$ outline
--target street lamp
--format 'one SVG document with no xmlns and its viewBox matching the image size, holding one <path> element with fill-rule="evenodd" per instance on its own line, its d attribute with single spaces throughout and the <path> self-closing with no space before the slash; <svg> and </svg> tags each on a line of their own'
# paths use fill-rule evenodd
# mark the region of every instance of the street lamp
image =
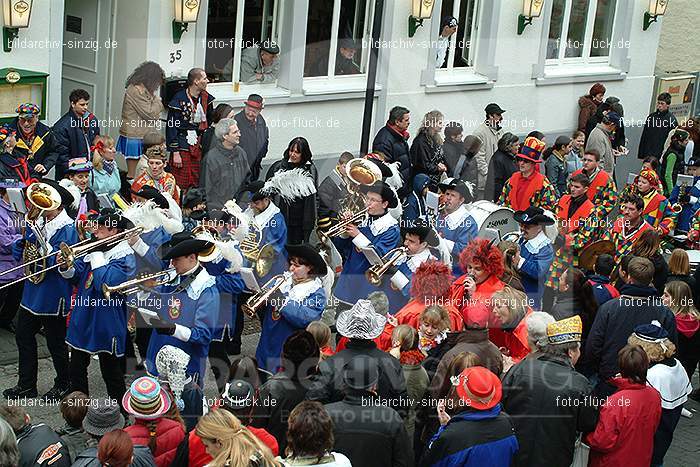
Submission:
<svg viewBox="0 0 700 467">
<path fill-rule="evenodd" d="M 418 27 L 423 26 L 423 20 L 431 18 L 434 5 L 434 0 L 412 0 L 412 13 L 409 17 L 409 29 L 408 33 L 409 37 L 413 37 Z"/>
<path fill-rule="evenodd" d="M 668 0 L 649 0 L 649 7 L 647 12 L 645 12 L 643 30 L 646 31 L 653 22 L 656 22 L 658 17 L 664 15 L 666 11 L 668 4 Z"/>
<path fill-rule="evenodd" d="M 520 35 L 522 34 L 526 26 L 532 24 L 532 19 L 540 16 L 544 5 L 544 0 L 523 0 L 523 12 L 519 15 L 518 22 L 518 27 L 517 34 Z"/>
<path fill-rule="evenodd" d="M 200 0 L 174 0 L 174 19 L 172 25 L 173 40 L 175 44 L 179 43 L 184 32 L 188 30 L 189 23 L 196 23 L 201 5 Z"/>
<path fill-rule="evenodd" d="M 3 48 L 5 52 L 10 52 L 12 48 L 12 42 L 18 35 L 20 28 L 27 28 L 29 25 L 32 6 L 32 0 L 2 0 L 4 21 L 3 34 Z"/>
</svg>

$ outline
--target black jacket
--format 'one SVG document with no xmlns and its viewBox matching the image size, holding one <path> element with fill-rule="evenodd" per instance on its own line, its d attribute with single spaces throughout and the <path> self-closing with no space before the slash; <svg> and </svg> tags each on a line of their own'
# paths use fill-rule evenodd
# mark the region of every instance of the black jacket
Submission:
<svg viewBox="0 0 700 467">
<path fill-rule="evenodd" d="M 591 399 L 592 387 L 586 378 L 574 370 L 569 360 L 552 355 L 540 354 L 527 357 L 511 368 L 502 380 L 502 405 L 513 421 L 520 448 L 514 465 L 518 467 L 569 467 L 572 461 L 577 433 L 593 431 L 597 423 L 597 410 Z"/>
<path fill-rule="evenodd" d="M 366 355 L 376 360 L 379 368 L 379 376 L 377 393 L 383 400 L 392 400 L 394 403 L 393 407 L 408 407 L 406 403 L 407 393 L 405 380 L 399 360 L 389 354 L 378 349 L 373 341 L 355 340 L 351 339 L 344 350 L 339 352 L 320 363 L 319 368 L 319 378 L 311 386 L 306 397 L 310 400 L 317 400 L 324 403 L 336 402 L 343 399 L 344 385 L 342 381 L 343 369 L 352 358 L 358 355 Z M 399 413 L 406 413 L 402 408 Z"/>
<path fill-rule="evenodd" d="M 18 122 L 16 118 L 12 124 L 12 128 L 17 132 L 17 139 L 18 143 L 15 148 L 18 153 L 23 155 L 27 159 L 29 168 L 33 172 L 34 167 L 39 164 L 43 165 L 48 172 L 54 166 L 58 160 L 58 154 L 54 135 L 51 129 L 41 122 L 37 122 L 34 141 L 30 142 L 31 148 L 19 136 L 21 132 L 18 126 Z"/>
<path fill-rule="evenodd" d="M 514 156 L 498 150 L 493 155 L 490 161 L 487 176 L 485 187 L 485 199 L 496 202 L 500 196 L 506 183 L 509 179 L 518 169 L 517 163 Z"/>
<path fill-rule="evenodd" d="M 372 151 L 377 151 L 383 153 L 386 157 L 387 162 L 399 162 L 399 169 L 404 185 L 402 189 L 398 190 L 398 194 L 401 199 L 405 199 L 411 190 L 411 165 L 409 152 L 409 146 L 406 139 L 403 136 L 387 126 L 379 130 L 372 143 Z"/>
<path fill-rule="evenodd" d="M 18 467 L 31 467 L 39 465 L 45 467 L 50 465 L 53 467 L 70 467 L 71 461 L 68 449 L 63 443 L 59 436 L 48 426 L 42 423 L 34 425 L 29 424 L 16 433 L 17 443 L 20 455 Z"/>
<path fill-rule="evenodd" d="M 56 163 L 56 181 L 64 177 L 70 159 L 78 157 L 87 157 L 91 159 L 91 154 L 90 147 L 93 143 L 96 136 L 100 135 L 100 131 L 97 118 L 91 113 L 87 118 L 87 123 L 85 126 L 80 119 L 71 109 L 53 125 L 52 131 L 54 135 L 58 159 Z"/>
<path fill-rule="evenodd" d="M 670 341 L 678 343 L 678 335 L 674 314 L 663 303 L 653 287 L 645 287 L 631 284 L 627 284 L 620 289 L 621 297 L 608 301 L 599 308 L 586 343 L 584 357 L 586 361 L 586 367 L 591 369 L 599 375 L 600 380 L 604 382 L 616 375 L 619 371 L 617 360 L 619 350 L 623 348 L 627 343 L 628 338 L 636 326 L 657 320 L 668 333 Z"/>
<path fill-rule="evenodd" d="M 421 131 L 414 139 L 410 149 L 410 156 L 412 168 L 411 180 L 417 174 L 422 173 L 428 175 L 434 185 L 439 184 L 441 173 L 437 167 L 439 163 L 445 164 L 445 159 L 442 152 L 442 146 L 436 143 L 429 137 L 425 131 Z"/>
<path fill-rule="evenodd" d="M 443 145 L 443 154 L 448 170 L 447 172 L 448 176 L 458 178 L 464 181 L 472 183 L 476 187 L 477 184 L 478 172 L 476 161 L 474 158 L 475 154 L 467 153 L 464 148 L 463 144 L 447 140 Z M 459 173 L 455 173 L 459 161 L 462 156 L 465 158 Z"/>
<path fill-rule="evenodd" d="M 654 276 L 652 282 L 652 284 L 660 296 L 663 293 L 669 272 L 668 265 L 662 254 L 657 253 L 649 259 L 653 262 L 654 268 Z"/>
<path fill-rule="evenodd" d="M 71 467 L 103 467 L 97 456 L 97 447 L 91 447 L 80 453 L 74 461 Z M 134 446 L 133 459 L 131 466 L 136 467 L 155 467 L 156 465 L 150 450 L 147 446 Z M 188 440 L 186 436 L 184 440 Z"/>
<path fill-rule="evenodd" d="M 323 217 L 328 216 L 333 217 L 337 217 L 341 208 L 341 200 L 348 196 L 348 191 L 340 175 L 335 170 L 322 181 L 318 188 L 319 217 Z"/>
<path fill-rule="evenodd" d="M 670 131 L 678 125 L 676 117 L 669 111 L 663 112 L 655 111 L 647 117 L 641 137 L 639 145 L 638 158 L 643 159 L 649 156 L 653 156 L 659 159 L 661 158 L 664 146 L 667 138 Z"/>
<path fill-rule="evenodd" d="M 254 125 L 246 118 L 244 109 L 234 116 L 241 134 L 239 144 L 246 152 L 251 170 L 251 181 L 258 180 L 261 172 L 261 163 L 267 154 L 269 145 L 269 131 L 265 119 L 259 114 Z"/>
<path fill-rule="evenodd" d="M 404 424 L 399 414 L 393 408 L 371 401 L 373 395 L 369 393 L 355 393 L 347 396 L 341 401 L 325 405 L 325 407 L 333 421 L 333 429 L 335 442 L 333 450 L 347 456 L 353 466 L 372 467 L 404 467 L 413 466 L 413 453 Z"/>
</svg>

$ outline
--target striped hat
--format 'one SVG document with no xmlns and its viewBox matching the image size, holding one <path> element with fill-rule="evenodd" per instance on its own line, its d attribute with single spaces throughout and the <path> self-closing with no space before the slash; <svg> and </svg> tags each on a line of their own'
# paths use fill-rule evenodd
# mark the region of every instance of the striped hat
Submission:
<svg viewBox="0 0 700 467">
<path fill-rule="evenodd" d="M 545 143 L 538 139 L 533 137 L 526 138 L 520 151 L 516 156 L 516 158 L 520 159 L 534 163 L 542 163 L 541 155 L 545 148 Z"/>
<path fill-rule="evenodd" d="M 158 419 L 170 409 L 171 402 L 169 396 L 161 387 L 157 380 L 151 377 L 145 376 L 135 380 L 128 391 L 124 395 L 122 399 L 122 405 L 125 411 L 133 415 L 138 419 Z"/>
</svg>

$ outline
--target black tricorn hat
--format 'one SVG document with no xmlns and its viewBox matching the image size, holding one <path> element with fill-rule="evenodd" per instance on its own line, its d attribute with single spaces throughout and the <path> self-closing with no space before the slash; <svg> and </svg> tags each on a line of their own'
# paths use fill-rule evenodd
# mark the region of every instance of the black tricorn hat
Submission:
<svg viewBox="0 0 700 467">
<path fill-rule="evenodd" d="M 382 181 L 377 181 L 371 185 L 364 185 L 360 186 L 359 191 L 364 194 L 370 193 L 375 193 L 380 195 L 383 201 L 388 201 L 388 208 L 392 209 L 398 207 L 398 198 L 396 194 L 387 184 Z"/>
<path fill-rule="evenodd" d="M 421 242 L 426 242 L 431 247 L 435 248 L 439 246 L 440 241 L 437 233 L 433 227 L 423 220 L 418 220 L 411 222 L 408 225 L 401 227 L 402 235 L 409 234 L 417 235 L 420 239 Z"/>
<path fill-rule="evenodd" d="M 148 185 L 145 185 L 138 191 L 131 190 L 132 194 L 145 199 L 154 201 L 160 208 L 165 209 L 169 209 L 169 204 L 166 198 L 162 194 L 159 190 L 152 186 Z"/>
<path fill-rule="evenodd" d="M 513 216 L 517 223 L 528 225 L 551 225 L 555 223 L 554 219 L 544 213 L 544 210 L 538 207 L 530 206 L 524 211 L 516 211 Z"/>
<path fill-rule="evenodd" d="M 323 258 L 315 248 L 308 244 L 302 244 L 298 245 L 286 245 L 286 249 L 289 257 L 298 257 L 303 259 L 311 265 L 316 275 L 323 276 L 327 273 L 328 266 Z"/>
<path fill-rule="evenodd" d="M 60 196 L 61 200 L 61 205 L 65 207 L 70 205 L 74 203 L 75 199 L 71 193 L 57 182 L 53 180 L 49 179 L 41 179 L 40 182 L 49 185 L 55 189 L 56 189 Z"/>
<path fill-rule="evenodd" d="M 118 211 L 112 208 L 103 208 L 95 220 L 98 225 L 103 225 L 109 228 L 115 228 L 121 230 L 127 230 L 134 227 L 134 224 L 127 218 L 122 215 L 121 211 Z"/>
<path fill-rule="evenodd" d="M 212 247 L 212 243 L 208 241 L 193 238 L 189 238 L 181 241 L 172 246 L 163 247 L 163 251 L 162 260 L 170 260 L 179 257 L 186 256 L 192 254 L 197 254 Z"/>
</svg>

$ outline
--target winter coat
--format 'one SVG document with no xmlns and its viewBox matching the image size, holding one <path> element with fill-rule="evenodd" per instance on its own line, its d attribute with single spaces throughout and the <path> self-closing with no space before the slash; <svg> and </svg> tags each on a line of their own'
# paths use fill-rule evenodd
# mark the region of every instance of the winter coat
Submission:
<svg viewBox="0 0 700 467">
<path fill-rule="evenodd" d="M 55 179 L 59 180 L 64 177 L 70 159 L 81 157 L 86 157 L 90 158 L 91 153 L 90 148 L 93 143 L 96 136 L 100 135 L 100 130 L 97 118 L 92 114 L 88 114 L 81 120 L 71 109 L 54 124 L 52 130 L 56 144 L 55 149 L 59 155 L 56 164 L 56 174 Z"/>
<path fill-rule="evenodd" d="M 416 414 L 416 407 L 418 403 L 423 397 L 427 389 L 429 382 L 428 374 L 424 368 L 419 364 L 402 363 L 402 368 L 407 388 L 407 395 L 411 404 L 408 414 L 404 421 L 409 439 L 413 439 L 414 433 Z"/>
<path fill-rule="evenodd" d="M 592 116 L 596 113 L 598 106 L 593 100 L 591 96 L 587 95 L 580 97 L 578 103 L 579 107 L 578 128 L 579 131 L 585 132 L 587 123 Z"/>
<path fill-rule="evenodd" d="M 94 445 L 96 441 L 91 435 L 87 433 L 81 428 L 74 428 L 67 425 L 55 432 L 60 436 L 62 442 L 68 449 L 70 457 L 73 462 L 77 459 L 78 455 L 88 448 Z"/>
<path fill-rule="evenodd" d="M 678 331 L 678 336 L 677 357 L 684 367 L 689 377 L 693 375 L 700 359 L 700 321 L 689 315 L 676 315 L 676 323 Z"/>
<path fill-rule="evenodd" d="M 210 213 L 220 211 L 228 200 L 238 197 L 239 192 L 246 186 L 250 179 L 250 169 L 246 154 L 240 144 L 232 149 L 228 149 L 223 146 L 220 140 L 214 140 L 206 156 L 205 168 L 199 184 L 205 188 L 207 209 Z"/>
<path fill-rule="evenodd" d="M 586 378 L 573 369 L 570 360 L 549 354 L 540 354 L 523 359 L 511 368 L 502 380 L 503 394 L 502 403 L 505 410 L 512 418 L 520 448 L 514 465 L 520 467 L 570 467 L 573 458 L 575 442 L 579 432 L 588 432 L 596 427 L 597 411 L 591 400 L 592 387 Z"/>
<path fill-rule="evenodd" d="M 671 130 L 675 128 L 678 124 L 676 117 L 670 111 L 660 112 L 657 110 L 649 115 L 646 120 L 642 133 L 639 145 L 638 156 L 641 159 L 651 156 L 661 158 L 666 140 Z"/>
<path fill-rule="evenodd" d="M 443 144 L 443 152 L 446 164 L 448 169 L 447 173 L 449 177 L 454 177 L 477 186 L 478 178 L 478 170 L 475 158 L 476 154 L 466 152 L 462 143 L 448 140 Z M 459 173 L 455 172 L 461 160 L 463 160 Z"/>
<path fill-rule="evenodd" d="M 387 125 L 380 129 L 374 139 L 372 145 L 372 152 L 380 152 L 384 154 L 386 158 L 386 162 L 390 163 L 399 162 L 399 171 L 404 183 L 403 189 L 398 190 L 398 195 L 402 200 L 410 193 L 411 171 L 411 163 L 409 146 L 406 137 Z"/>
<path fill-rule="evenodd" d="M 636 326 L 650 323 L 654 320 L 659 321 L 662 327 L 668 332 L 670 340 L 675 343 L 679 340 L 674 314 L 662 302 L 653 287 L 645 287 L 631 284 L 627 284 L 620 289 L 621 296 L 619 299 L 611 300 L 599 307 L 591 330 L 586 343 L 584 356 L 587 363 L 598 375 L 601 382 L 605 382 L 619 372 L 618 361 L 618 353 L 627 343 L 628 338 Z"/>
<path fill-rule="evenodd" d="M 572 149 L 566 157 L 567 171 L 570 176 L 575 172 L 583 168 L 582 156 L 578 150 Z"/>
<path fill-rule="evenodd" d="M 389 354 L 378 349 L 373 341 L 351 339 L 345 349 L 323 361 L 319 365 L 319 377 L 310 387 L 306 396 L 307 400 L 317 400 L 325 403 L 334 402 L 342 400 L 343 379 L 343 370 L 353 357 L 360 355 L 365 355 L 377 361 L 379 372 L 377 395 L 383 399 L 392 401 L 394 407 L 405 407 L 407 395 L 406 382 L 399 361 Z"/>
<path fill-rule="evenodd" d="M 22 238 L 21 230 L 24 216 L 11 209 L 10 205 L 0 198 L 0 271 L 4 271 L 19 265 L 22 261 L 15 259 L 12 253 L 12 247 L 14 243 Z M 0 283 L 8 283 L 23 276 L 23 270 L 21 269 L 0 277 Z"/>
<path fill-rule="evenodd" d="M 45 467 L 49 466 L 54 467 L 67 467 L 71 465 L 71 461 L 68 449 L 62 442 L 59 436 L 47 425 L 40 423 L 35 425 L 29 424 L 25 425 L 19 432 L 16 432 L 17 446 L 20 455 L 17 467 L 34 467 L 38 466 Z"/>
<path fill-rule="evenodd" d="M 659 295 L 661 295 L 666 285 L 669 271 L 668 265 L 665 259 L 661 253 L 655 253 L 650 259 L 654 266 L 654 274 L 652 284 L 656 290 Z"/>
<path fill-rule="evenodd" d="M 91 447 L 80 453 L 74 461 L 71 467 L 103 467 L 97 456 L 98 451 L 98 447 Z M 134 446 L 132 467 L 156 467 L 156 464 L 150 451 L 146 446 Z"/>
<path fill-rule="evenodd" d="M 340 174 L 334 169 L 332 173 L 325 178 L 318 187 L 318 195 L 319 209 L 318 214 L 320 218 L 328 216 L 333 217 L 337 217 L 341 209 L 341 201 L 349 195 L 344 181 Z M 405 209 L 404 214 L 405 217 Z"/>
<path fill-rule="evenodd" d="M 591 284 L 596 301 L 599 307 L 606 303 L 611 299 L 619 297 L 620 293 L 610 282 L 610 278 L 605 276 L 593 274 L 589 279 L 589 283 Z"/>
<path fill-rule="evenodd" d="M 245 116 L 245 111 L 242 110 L 234 116 L 241 134 L 239 144 L 247 156 L 251 172 L 250 180 L 254 181 L 258 179 L 261 172 L 261 163 L 267 154 L 269 145 L 269 130 L 262 115 L 258 115 L 255 124 L 251 123 Z"/>
<path fill-rule="evenodd" d="M 493 154 L 488 167 L 488 173 L 485 184 L 485 190 L 484 195 L 486 200 L 497 202 L 503 190 L 503 188 L 512 175 L 519 170 L 515 158 L 512 154 L 506 153 L 499 150 Z"/>
<path fill-rule="evenodd" d="M 318 208 L 318 199 L 317 195 L 318 179 L 318 174 L 317 169 L 312 161 L 307 161 L 301 165 L 290 164 L 289 162 L 283 159 L 274 163 L 267 171 L 266 180 L 272 178 L 277 172 L 282 171 L 291 170 L 300 167 L 304 169 L 313 179 L 316 190 L 312 194 L 302 198 L 298 198 L 288 202 L 278 195 L 273 197 L 274 204 L 278 207 L 284 218 L 287 226 L 287 230 L 288 244 L 298 244 L 308 242 L 310 234 L 316 227 L 316 215 Z"/>
<path fill-rule="evenodd" d="M 604 171 L 611 175 L 613 174 L 615 163 L 615 158 L 612 152 L 612 147 L 610 133 L 603 124 L 598 124 L 588 137 L 585 148 L 586 151 L 595 150 L 600 154 L 600 165 Z"/>
<path fill-rule="evenodd" d="M 430 178 L 425 174 L 417 174 L 414 178 L 412 183 L 413 189 L 407 198 L 402 217 L 403 221 L 412 221 L 420 218 L 425 220 L 426 212 L 425 198 L 423 196 L 423 191 L 430 183 Z"/>
<path fill-rule="evenodd" d="M 176 421 L 164 418 L 160 418 L 156 420 L 156 437 L 157 443 L 154 455 L 156 467 L 168 467 L 174 459 L 177 449 L 179 445 L 185 437 L 184 427 Z M 149 442 L 149 429 L 147 420 L 136 419 L 135 423 L 124 429 L 133 441 L 134 445 L 148 446 Z"/>
<path fill-rule="evenodd" d="M 34 167 L 39 164 L 43 165 L 47 172 L 57 163 L 59 156 L 56 139 L 53 131 L 47 126 L 41 122 L 37 122 L 35 130 L 35 135 L 30 147 L 20 138 L 21 132 L 18 125 L 18 117 L 10 124 L 11 128 L 17 132 L 17 144 L 15 147 L 15 151 L 24 156 L 27 160 L 30 172 L 34 172 Z"/>
<path fill-rule="evenodd" d="M 442 173 L 437 167 L 440 163 L 445 164 L 445 159 L 442 150 L 442 146 L 438 144 L 427 134 L 427 130 L 423 130 L 415 137 L 410 149 L 410 154 L 412 169 L 412 180 L 415 175 L 422 173 L 428 175 L 435 186 L 439 183 Z"/>
<path fill-rule="evenodd" d="M 258 400 L 267 402 L 255 408 L 253 425 L 266 430 L 277 439 L 280 453 L 284 453 L 287 445 L 287 421 L 290 413 L 296 405 L 305 399 L 309 386 L 315 381 L 314 377 L 301 379 L 292 378 L 283 371 L 269 378 L 265 384 L 260 388 Z"/>
<path fill-rule="evenodd" d="M 354 466 L 371 467 L 407 467 L 413 465 L 413 454 L 408 436 L 403 422 L 400 415 L 390 406 L 368 402 L 372 395 L 364 392 L 349 394 L 341 401 L 324 406 L 333 421 L 333 430 L 335 443 L 333 450 L 346 455 Z"/>
<path fill-rule="evenodd" d="M 121 113 L 121 126 L 119 132 L 120 135 L 128 138 L 143 139 L 146 134 L 151 131 L 158 131 L 160 123 L 159 118 L 164 108 L 160 95 L 152 93 L 144 85 L 135 85 L 131 84 L 126 87 Z"/>
<path fill-rule="evenodd" d="M 622 378 L 616 378 L 612 381 L 619 390 L 608 398 L 606 402 L 601 408 L 598 423 L 594 431 L 585 437 L 585 441 L 590 447 L 589 467 L 615 467 L 623 465 L 638 466 L 651 465 L 654 435 L 659 424 L 661 413 L 661 399 L 659 393 L 653 388 L 644 384 L 637 384 Z"/>
<path fill-rule="evenodd" d="M 484 122 L 476 128 L 473 134 L 480 140 L 481 144 L 479 151 L 475 157 L 478 168 L 478 180 L 477 189 L 480 191 L 484 190 L 486 182 L 487 174 L 490 169 L 490 161 L 498 149 L 498 142 L 502 134 L 502 129 L 495 130 Z"/>
<path fill-rule="evenodd" d="M 553 151 L 547 159 L 544 165 L 545 167 L 545 174 L 554 187 L 558 198 L 561 198 L 568 190 L 568 181 L 569 173 L 565 155 L 559 156 Z"/>
<path fill-rule="evenodd" d="M 502 409 L 501 403 L 488 410 L 478 411 L 466 410 L 452 417 L 446 426 L 441 428 L 431 441 L 423 457 L 418 465 L 427 467 L 434 466 L 451 466 L 474 467 L 486 466 L 493 467 L 510 467 L 519 447 L 511 419 Z"/>
</svg>

